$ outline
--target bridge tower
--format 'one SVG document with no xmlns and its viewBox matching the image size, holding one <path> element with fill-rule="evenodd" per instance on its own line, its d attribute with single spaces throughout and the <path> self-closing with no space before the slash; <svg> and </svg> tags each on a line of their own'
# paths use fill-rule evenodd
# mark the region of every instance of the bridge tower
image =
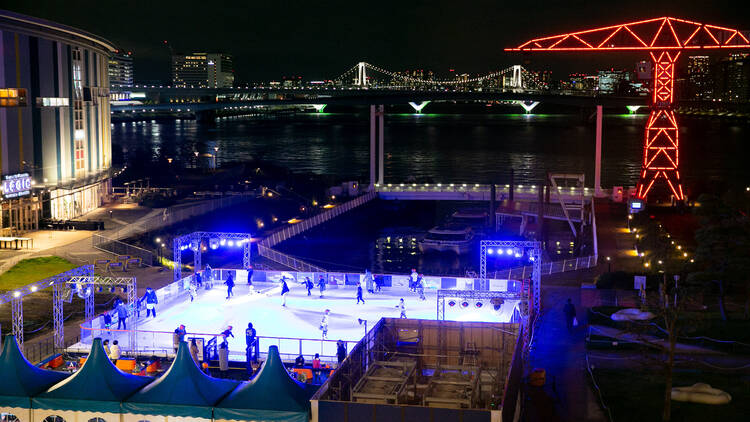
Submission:
<svg viewBox="0 0 750 422">
<path fill-rule="evenodd" d="M 512 65 L 512 72 L 511 87 L 521 89 L 523 89 L 522 71 L 523 69 L 521 65 Z"/>
<path fill-rule="evenodd" d="M 653 84 L 651 96 L 650 115 L 645 128 L 641 170 L 637 188 L 637 197 L 645 200 L 657 181 L 666 185 L 674 198 L 680 202 L 684 199 L 679 166 L 679 129 L 674 111 L 675 88 L 674 77 L 676 63 L 683 51 L 712 51 L 750 47 L 747 35 L 733 29 L 668 17 L 647 20 L 534 39 L 505 51 L 565 51 L 570 52 L 615 51 L 620 53 L 630 51 L 647 51 L 653 63 Z M 600 133 L 599 125 L 596 133 Z"/>
<path fill-rule="evenodd" d="M 368 85 L 367 75 L 366 68 L 366 62 L 359 62 L 357 65 L 357 77 L 355 83 L 357 86 L 364 87 Z"/>
</svg>

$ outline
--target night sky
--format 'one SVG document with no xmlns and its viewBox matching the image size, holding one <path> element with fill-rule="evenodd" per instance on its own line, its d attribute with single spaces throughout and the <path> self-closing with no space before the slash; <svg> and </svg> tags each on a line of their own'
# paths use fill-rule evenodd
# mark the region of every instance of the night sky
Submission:
<svg viewBox="0 0 750 422">
<path fill-rule="evenodd" d="M 619 55 L 586 54 L 578 57 L 560 53 L 540 54 L 529 57 L 503 52 L 502 48 L 513 46 L 531 38 L 661 16 L 672 16 L 745 30 L 750 28 L 750 7 L 744 7 L 741 0 L 727 1 L 692 0 L 672 1 L 637 0 L 619 1 L 572 0 L 562 1 L 452 0 L 310 1 L 257 0 L 243 1 L 161 1 L 91 1 L 3 0 L 1 8 L 51 20 L 83 29 L 104 37 L 134 54 L 136 81 L 166 80 L 169 76 L 169 51 L 162 43 L 168 39 L 177 54 L 197 51 L 228 52 L 234 56 L 237 83 L 278 79 L 298 74 L 306 80 L 334 78 L 359 61 L 366 61 L 394 71 L 418 68 L 433 70 L 437 76 L 445 76 L 452 67 L 458 72 L 485 73 L 524 61 L 533 68 L 553 70 L 556 80 L 573 71 L 590 71 L 611 66 L 632 69 L 634 62 L 642 58 L 639 54 Z"/>
</svg>

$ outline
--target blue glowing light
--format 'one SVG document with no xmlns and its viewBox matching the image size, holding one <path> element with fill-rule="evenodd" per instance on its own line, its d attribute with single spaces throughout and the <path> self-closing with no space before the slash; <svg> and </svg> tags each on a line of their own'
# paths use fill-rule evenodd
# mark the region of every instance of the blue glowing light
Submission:
<svg viewBox="0 0 750 422">
<path fill-rule="evenodd" d="M 226 245 L 226 241 L 225 239 L 221 239 L 220 244 L 222 246 Z"/>
<path fill-rule="evenodd" d="M 487 253 L 491 255 L 492 254 L 494 254 L 494 249 L 490 248 L 488 250 L 487 248 Z"/>
<path fill-rule="evenodd" d="M 497 251 L 499 255 L 501 255 L 505 252 L 501 249 L 498 249 Z"/>
<path fill-rule="evenodd" d="M 532 256 L 530 256 L 529 259 L 530 262 L 534 262 L 535 260 L 536 259 Z"/>
<path fill-rule="evenodd" d="M 506 251 L 506 252 L 508 255 L 512 255 L 513 254 L 513 250 L 509 248 Z"/>
<path fill-rule="evenodd" d="M 233 245 L 234 247 L 234 241 L 230 240 L 228 242 L 228 246 L 232 247 Z"/>
</svg>

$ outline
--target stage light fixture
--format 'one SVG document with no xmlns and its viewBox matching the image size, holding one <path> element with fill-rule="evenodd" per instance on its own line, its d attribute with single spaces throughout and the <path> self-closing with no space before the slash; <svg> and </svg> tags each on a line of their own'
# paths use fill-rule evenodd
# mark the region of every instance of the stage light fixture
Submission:
<svg viewBox="0 0 750 422">
<path fill-rule="evenodd" d="M 512 255 L 513 254 L 513 250 L 509 248 L 507 250 L 506 248 L 506 252 L 508 255 Z"/>
<path fill-rule="evenodd" d="M 504 252 L 503 249 L 499 249 L 497 250 L 498 254 L 499 255 L 503 255 Z"/>
<path fill-rule="evenodd" d="M 490 248 L 487 249 L 487 254 L 491 254 L 490 255 L 494 254 L 494 249 Z"/>
<path fill-rule="evenodd" d="M 463 301 L 461 304 L 461 305 L 463 308 L 467 308 L 469 305 L 470 304 L 466 301 Z"/>
<path fill-rule="evenodd" d="M 483 304 L 481 301 L 479 301 L 475 303 L 475 307 L 478 309 L 482 308 Z"/>
<path fill-rule="evenodd" d="M 456 304 L 457 303 L 453 300 L 450 300 L 448 303 L 448 304 L 450 307 L 454 307 Z"/>
<path fill-rule="evenodd" d="M 235 246 L 234 245 L 234 241 L 233 240 L 229 240 L 228 242 L 228 246 L 231 247 Z"/>
<path fill-rule="evenodd" d="M 220 241 L 220 245 L 223 246 L 227 245 L 226 244 L 226 239 L 221 239 Z"/>
<path fill-rule="evenodd" d="M 209 247 L 213 250 L 217 249 L 219 245 L 219 242 L 217 238 L 211 238 L 209 241 Z"/>
</svg>

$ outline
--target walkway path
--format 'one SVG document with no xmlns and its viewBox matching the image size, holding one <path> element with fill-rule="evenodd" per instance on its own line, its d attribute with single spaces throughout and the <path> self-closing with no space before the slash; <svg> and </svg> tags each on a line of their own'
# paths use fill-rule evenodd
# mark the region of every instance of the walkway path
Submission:
<svg viewBox="0 0 750 422">
<path fill-rule="evenodd" d="M 607 421 L 600 407 L 596 394 L 592 389 L 586 366 L 584 337 L 585 333 L 585 311 L 580 305 L 580 288 L 576 286 L 548 286 L 542 289 L 542 303 L 543 313 L 537 329 L 538 335 L 530 355 L 530 368 L 542 368 L 546 370 L 546 385 L 542 388 L 529 387 L 527 391 L 526 416 L 528 421 L 537 422 L 572 421 Z M 567 298 L 571 298 L 576 307 L 580 325 L 571 334 L 567 330 L 562 310 Z"/>
</svg>

